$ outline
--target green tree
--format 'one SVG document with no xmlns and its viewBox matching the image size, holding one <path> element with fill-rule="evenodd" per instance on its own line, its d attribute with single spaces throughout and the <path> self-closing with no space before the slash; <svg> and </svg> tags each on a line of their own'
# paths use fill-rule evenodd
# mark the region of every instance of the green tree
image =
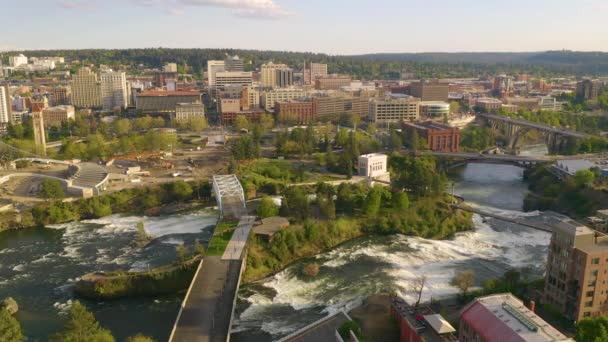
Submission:
<svg viewBox="0 0 608 342">
<path fill-rule="evenodd" d="M 246 116 L 244 115 L 238 115 L 236 119 L 235 120 L 235 126 L 238 130 L 245 129 L 249 129 L 250 127 L 250 123 Z"/>
<path fill-rule="evenodd" d="M 55 335 L 52 339 L 52 341 L 61 342 L 86 342 L 90 341 L 101 342 L 111 342 L 115 341 L 109 330 L 102 328 L 96 320 L 93 314 L 87 310 L 87 308 L 78 301 L 73 303 L 71 308 L 68 320 L 64 325 L 63 330 Z"/>
<path fill-rule="evenodd" d="M 114 131 L 117 136 L 122 136 L 127 135 L 130 133 L 132 126 L 131 128 L 131 123 L 129 119 L 118 119 L 114 124 Z"/>
<path fill-rule="evenodd" d="M 42 189 L 40 193 L 41 197 L 47 200 L 59 200 L 64 199 L 65 195 L 62 184 L 58 180 L 52 179 L 45 179 L 42 184 Z"/>
<path fill-rule="evenodd" d="M 193 117 L 188 120 L 189 128 L 192 131 L 197 133 L 201 133 L 204 129 L 208 127 L 208 123 L 206 118 L 201 116 L 195 116 L 197 117 Z"/>
<path fill-rule="evenodd" d="M 190 254 L 188 249 L 182 244 L 176 246 L 176 252 L 177 260 L 181 263 L 183 263 L 188 260 Z"/>
<path fill-rule="evenodd" d="M 169 187 L 170 189 L 170 193 L 169 195 L 171 198 L 181 202 L 191 198 L 193 191 L 192 187 L 186 182 L 182 180 L 178 180 L 178 181 L 171 183 Z"/>
<path fill-rule="evenodd" d="M 456 287 L 460 290 L 463 297 L 467 294 L 468 290 L 473 286 L 474 282 L 474 270 L 465 270 L 455 274 L 453 278 L 451 279 L 450 284 L 455 287 Z"/>
<path fill-rule="evenodd" d="M 375 135 L 377 130 L 377 127 L 375 123 L 369 123 L 367 127 L 367 133 L 371 135 Z"/>
<path fill-rule="evenodd" d="M 450 104 L 450 113 L 458 113 L 460 110 L 460 105 L 458 101 L 451 101 Z"/>
<path fill-rule="evenodd" d="M 377 215 L 381 206 L 381 192 L 375 187 L 369 191 L 367 196 L 363 204 L 363 208 L 366 215 L 372 217 Z"/>
<path fill-rule="evenodd" d="M 392 201 L 393 209 L 394 209 L 399 212 L 403 212 L 409 208 L 409 198 L 406 192 L 398 192 L 392 195 Z"/>
<path fill-rule="evenodd" d="M 19 323 L 5 308 L 0 308 L 0 341 L 4 341 L 19 342 L 25 340 Z"/>
<path fill-rule="evenodd" d="M 401 136 L 394 130 L 392 130 L 390 134 L 390 144 L 389 149 L 390 147 L 391 151 L 399 151 L 402 147 L 402 143 Z"/>
<path fill-rule="evenodd" d="M 275 124 L 275 122 L 274 117 L 270 114 L 263 114 L 260 119 L 260 123 L 265 132 L 273 128 Z"/>
<path fill-rule="evenodd" d="M 587 318 L 582 320 L 577 323 L 576 331 L 577 330 L 575 341 L 595 342 L 599 342 L 608 341 L 608 316 L 600 316 L 593 318 Z"/>
<path fill-rule="evenodd" d="M 138 335 L 131 336 L 127 338 L 127 342 L 156 342 L 156 340 L 150 337 L 146 336 L 142 334 L 136 334 Z"/>
<path fill-rule="evenodd" d="M 578 170 L 574 175 L 574 180 L 577 186 L 580 187 L 589 186 L 593 184 L 595 180 L 595 174 L 593 171 L 586 169 L 588 170 Z"/>
<path fill-rule="evenodd" d="M 274 202 L 272 198 L 268 196 L 264 196 L 261 200 L 258 206 L 257 211 L 257 215 L 261 217 L 261 218 L 265 218 L 275 216 L 277 216 L 279 212 L 279 208 Z"/>
</svg>

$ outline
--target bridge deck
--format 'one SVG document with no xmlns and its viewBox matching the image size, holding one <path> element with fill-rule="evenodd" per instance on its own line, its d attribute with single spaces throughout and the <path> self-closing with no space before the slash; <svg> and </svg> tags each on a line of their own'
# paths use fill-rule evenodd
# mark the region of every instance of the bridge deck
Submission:
<svg viewBox="0 0 608 342">
<path fill-rule="evenodd" d="M 516 224 L 543 231 L 548 232 L 553 232 L 552 228 L 548 226 L 534 223 L 524 220 L 515 218 L 511 218 L 492 213 L 488 212 L 462 204 L 453 204 L 452 206 L 459 209 L 475 213 L 485 217 L 489 217 L 500 220 Z"/>
<path fill-rule="evenodd" d="M 478 116 L 483 117 L 489 120 L 493 120 L 511 123 L 520 126 L 533 128 L 539 130 L 545 131 L 558 134 L 565 136 L 570 136 L 578 138 L 583 138 L 591 136 L 586 133 L 571 130 L 567 129 L 563 129 L 557 128 L 540 123 L 530 121 L 521 119 L 515 119 L 505 116 L 493 114 L 483 113 L 485 114 L 478 114 Z"/>
</svg>

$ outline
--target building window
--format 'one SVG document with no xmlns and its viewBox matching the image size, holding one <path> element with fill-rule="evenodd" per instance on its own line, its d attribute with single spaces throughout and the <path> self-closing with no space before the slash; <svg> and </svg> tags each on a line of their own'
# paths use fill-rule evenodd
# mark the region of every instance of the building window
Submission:
<svg viewBox="0 0 608 342">
<path fill-rule="evenodd" d="M 599 258 L 593 258 L 591 262 L 591 264 L 599 264 Z"/>
<path fill-rule="evenodd" d="M 598 270 L 594 270 L 592 271 L 591 272 L 592 277 L 593 276 L 597 276 L 598 274 Z"/>
<path fill-rule="evenodd" d="M 589 302 L 585 302 L 584 306 L 587 307 L 591 307 L 593 306 L 593 302 L 591 301 L 587 301 Z"/>
<path fill-rule="evenodd" d="M 590 317 L 590 312 L 584 312 L 583 317 Z"/>
<path fill-rule="evenodd" d="M 592 280 L 588 282 L 588 286 L 595 286 L 596 282 L 595 280 Z"/>
<path fill-rule="evenodd" d="M 588 291 L 586 294 L 587 297 L 593 297 L 594 295 L 594 291 Z"/>
</svg>

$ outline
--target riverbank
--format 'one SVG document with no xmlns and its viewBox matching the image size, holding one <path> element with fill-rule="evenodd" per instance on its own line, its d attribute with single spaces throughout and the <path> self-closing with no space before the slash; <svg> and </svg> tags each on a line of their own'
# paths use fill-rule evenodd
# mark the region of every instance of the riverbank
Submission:
<svg viewBox="0 0 608 342">
<path fill-rule="evenodd" d="M 185 262 L 181 262 L 176 265 L 168 265 L 159 267 L 148 271 L 138 272 L 125 272 L 121 271 L 109 272 L 96 272 L 85 274 L 74 286 L 74 293 L 84 298 L 99 300 L 110 300 L 127 297 L 156 296 L 166 294 L 173 294 L 187 289 L 191 282 L 199 263 L 201 262 L 202 256 L 198 255 L 193 258 Z"/>
<path fill-rule="evenodd" d="M 140 188 L 131 188 L 91 198 L 67 202 L 57 200 L 48 202 L 35 206 L 31 210 L 20 213 L 6 213 L 0 216 L 0 232 L 5 230 L 44 226 L 105 217 L 118 213 L 153 216 L 168 215 L 196 209 L 212 205 L 211 198 L 211 186 L 206 182 L 187 182 L 180 180 L 174 182 Z"/>
</svg>

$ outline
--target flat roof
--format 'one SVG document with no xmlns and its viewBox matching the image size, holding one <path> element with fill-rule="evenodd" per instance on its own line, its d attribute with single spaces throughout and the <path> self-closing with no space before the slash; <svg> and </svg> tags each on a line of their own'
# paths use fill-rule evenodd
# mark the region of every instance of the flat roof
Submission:
<svg viewBox="0 0 608 342">
<path fill-rule="evenodd" d="M 138 94 L 137 93 L 138 98 L 140 96 L 175 96 L 194 95 L 201 95 L 201 92 L 197 91 L 172 91 L 156 90 L 152 90 L 150 91 L 145 91 Z"/>
<path fill-rule="evenodd" d="M 425 320 L 438 334 L 452 333 L 456 331 L 451 324 L 444 319 L 441 315 L 437 314 L 433 314 L 431 315 L 425 315 L 423 316 Z"/>
</svg>

